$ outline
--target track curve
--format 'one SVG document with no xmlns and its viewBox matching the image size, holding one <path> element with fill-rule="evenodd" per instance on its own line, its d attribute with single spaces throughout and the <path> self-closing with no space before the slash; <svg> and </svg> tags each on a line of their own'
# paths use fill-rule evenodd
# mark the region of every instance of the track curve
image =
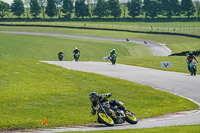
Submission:
<svg viewBox="0 0 200 133">
<path fill-rule="evenodd" d="M 103 37 L 92 36 L 78 35 L 66 34 L 50 33 L 46 33 L 30 32 L 22 32 L 6 31 L 0 31 L 0 33 L 13 34 L 18 34 L 33 35 L 37 35 L 50 36 L 54 36 L 71 37 L 76 38 L 89 39 L 102 40 L 119 41 L 128 41 L 124 38 L 119 38 Z M 148 47 L 152 52 L 155 56 L 167 56 L 172 54 L 170 49 L 163 44 L 151 41 L 144 40 L 138 39 L 129 39 L 129 42 L 131 42 L 144 45 Z"/>
<path fill-rule="evenodd" d="M 79 62 L 61 61 L 63 62 L 57 61 L 42 61 L 42 62 L 64 67 L 65 68 L 80 71 L 96 73 L 105 75 L 118 78 L 127 80 L 145 85 L 147 85 L 160 90 L 166 91 L 173 94 L 184 97 L 194 102 L 200 106 L 200 88 L 199 90 L 200 82 L 200 74 L 194 77 L 184 73 L 172 72 L 165 71 L 146 68 L 126 65 L 118 64 L 114 66 L 110 63 L 102 62 Z M 106 130 L 114 130 L 125 129 L 146 128 L 161 127 L 165 126 L 184 125 L 200 124 L 200 110 L 193 110 L 191 111 L 179 112 L 172 114 L 167 115 L 158 117 L 139 120 L 138 124 L 134 125 L 127 124 L 111 127 L 102 126 L 98 125 L 88 127 L 84 126 L 80 127 L 74 127 L 62 128 L 43 130 L 38 132 L 53 132 L 76 131 L 83 131 Z"/>
<path fill-rule="evenodd" d="M 200 76 L 192 77 L 187 74 L 182 73 L 170 72 L 146 68 L 132 66 L 117 64 L 116 66 L 112 66 L 110 63 L 96 62 L 69 62 L 65 61 L 61 62 L 53 61 L 42 61 L 46 63 L 53 64 L 64 67 L 64 68 L 76 70 L 80 71 L 97 73 L 109 76 L 115 77 L 150 86 L 154 88 L 169 92 L 173 94 L 181 96 L 187 98 L 200 106 L 200 89 L 197 88 L 200 86 Z M 194 110 L 192 111 L 178 112 L 176 113 L 154 118 L 144 119 L 140 120 L 136 125 L 125 124 L 117 126 L 111 127 L 107 127 L 100 125 L 96 125 L 88 127 L 85 126 L 81 127 L 67 127 L 69 128 L 62 127 L 55 129 L 47 129 L 33 132 L 52 132 L 75 131 L 82 131 L 105 130 L 114 130 L 125 129 L 144 128 L 148 128 L 165 126 L 182 125 L 200 124 L 200 110 Z M 156 42 L 137 39 L 129 39 L 129 41 L 147 46 L 151 49 L 155 56 L 167 56 L 171 54 L 171 50 L 164 45 Z M 41 35 L 50 36 L 58 36 L 78 38 L 95 39 L 101 40 L 122 41 L 127 41 L 123 38 L 110 38 L 104 37 L 86 36 L 66 34 L 48 33 L 23 32 L 16 32 L 0 31 L 0 33 L 19 34 Z"/>
</svg>

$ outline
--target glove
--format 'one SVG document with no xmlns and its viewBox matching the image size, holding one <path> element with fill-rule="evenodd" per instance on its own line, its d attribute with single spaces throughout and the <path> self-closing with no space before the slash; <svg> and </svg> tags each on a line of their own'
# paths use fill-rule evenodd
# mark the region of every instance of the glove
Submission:
<svg viewBox="0 0 200 133">
<path fill-rule="evenodd" d="M 112 93 L 108 93 L 108 97 L 111 97 L 112 95 Z"/>
</svg>

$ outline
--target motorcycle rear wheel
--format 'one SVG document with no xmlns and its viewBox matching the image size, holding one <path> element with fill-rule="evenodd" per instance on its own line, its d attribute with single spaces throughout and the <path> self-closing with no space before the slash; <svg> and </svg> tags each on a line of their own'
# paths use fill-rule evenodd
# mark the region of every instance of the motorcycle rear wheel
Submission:
<svg viewBox="0 0 200 133">
<path fill-rule="evenodd" d="M 103 123 L 108 126 L 114 126 L 114 122 L 112 118 L 110 116 L 106 116 L 106 114 L 102 113 L 98 113 L 98 120 L 102 123 Z"/>
</svg>

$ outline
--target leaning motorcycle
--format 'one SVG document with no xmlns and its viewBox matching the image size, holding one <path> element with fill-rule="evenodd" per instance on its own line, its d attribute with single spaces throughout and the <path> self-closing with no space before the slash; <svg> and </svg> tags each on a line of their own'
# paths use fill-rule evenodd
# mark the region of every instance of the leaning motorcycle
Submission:
<svg viewBox="0 0 200 133">
<path fill-rule="evenodd" d="M 102 104 L 98 101 L 97 104 L 98 102 L 98 106 L 97 113 L 98 111 L 97 115 L 98 117 L 97 119 L 99 123 L 102 123 L 108 126 L 114 126 L 115 123 L 113 118 L 106 112 Z M 137 124 L 138 120 L 134 113 L 130 111 L 127 110 L 125 113 L 124 111 L 113 107 L 114 108 L 110 108 L 115 112 L 116 115 L 124 120 L 124 122 L 126 121 L 131 124 Z"/>
<path fill-rule="evenodd" d="M 116 61 L 116 58 L 117 54 L 114 54 L 109 57 L 109 58 L 112 63 L 112 65 L 115 65 Z"/>
<path fill-rule="evenodd" d="M 196 62 L 191 61 L 193 62 L 189 63 L 190 73 L 192 77 L 193 75 L 196 76 L 196 71 L 197 71 L 196 67 L 197 69 Z"/>
<path fill-rule="evenodd" d="M 75 53 L 74 56 L 75 61 L 78 61 L 79 60 L 79 56 L 81 56 L 77 53 Z"/>
</svg>

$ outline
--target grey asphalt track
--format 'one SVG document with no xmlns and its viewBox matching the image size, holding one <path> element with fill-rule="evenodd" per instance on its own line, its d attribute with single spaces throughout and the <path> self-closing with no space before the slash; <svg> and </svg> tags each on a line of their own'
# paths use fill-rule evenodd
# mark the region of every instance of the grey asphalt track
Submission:
<svg viewBox="0 0 200 133">
<path fill-rule="evenodd" d="M 57 61 L 41 61 L 43 62 L 56 65 L 61 66 L 65 68 L 74 70 L 88 72 L 101 74 L 109 76 L 127 80 L 152 87 L 161 90 L 166 91 L 170 93 L 184 97 L 194 102 L 200 106 L 200 75 L 194 76 L 190 76 L 190 74 L 174 72 L 171 72 L 140 67 L 125 65 L 120 64 L 112 65 L 106 62 L 79 62 L 61 61 L 63 62 Z M 88 126 L 62 128 L 43 130 L 37 132 L 52 132 L 75 131 L 83 131 L 106 130 L 114 130 L 125 129 L 146 128 L 161 127 L 165 126 L 184 125 L 200 124 L 200 110 L 193 110 L 191 111 L 179 112 L 172 114 L 167 115 L 158 117 L 139 120 L 138 124 L 135 125 L 125 124 L 112 127 L 107 127 L 103 125 L 98 125 L 87 127 Z"/>
<path fill-rule="evenodd" d="M 76 38 L 89 39 L 102 40 L 119 41 L 126 41 L 126 39 L 124 38 L 116 38 L 102 37 L 90 36 L 78 35 L 66 34 L 50 33 L 45 33 L 29 32 L 21 32 L 5 31 L 0 31 L 0 33 L 14 34 L 18 34 L 35 35 L 51 36 L 55 36 L 70 37 Z M 134 39 L 129 39 L 129 42 L 131 42 L 144 45 L 148 47 L 152 52 L 155 56 L 166 56 L 171 55 L 171 50 L 163 44 L 151 41 L 146 40 Z"/>
</svg>

